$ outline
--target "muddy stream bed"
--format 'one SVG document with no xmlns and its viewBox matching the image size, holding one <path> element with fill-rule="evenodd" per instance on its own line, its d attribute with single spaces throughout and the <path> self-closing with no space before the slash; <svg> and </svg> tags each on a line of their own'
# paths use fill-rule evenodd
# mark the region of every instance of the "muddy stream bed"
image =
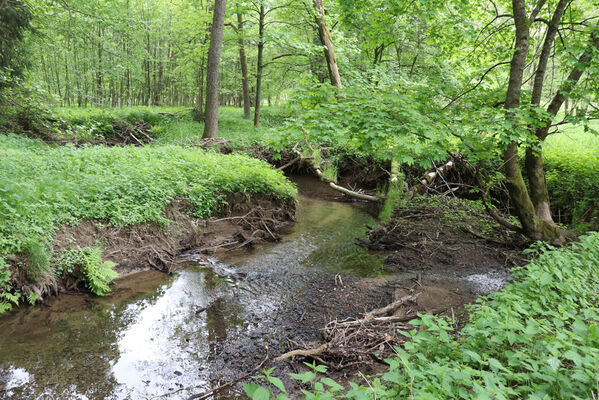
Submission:
<svg viewBox="0 0 599 400">
<path fill-rule="evenodd" d="M 320 184 L 315 178 L 295 178 L 300 190 L 296 222 L 285 231 L 280 242 L 258 246 L 252 249 L 218 254 L 218 258 L 186 253 L 180 260 L 180 268 L 171 276 L 156 271 L 140 272 L 120 280 L 111 296 L 101 298 L 78 294 L 63 294 L 46 305 L 23 309 L 0 319 L 0 399 L 183 399 L 245 374 L 261 362 L 268 353 L 272 358 L 288 350 L 291 343 L 305 343 L 318 340 L 318 329 L 331 319 L 357 315 L 390 302 L 395 282 L 417 278 L 440 281 L 440 285 L 470 298 L 499 289 L 504 284 L 507 275 L 504 268 L 464 269 L 451 273 L 435 271 L 390 273 L 383 264 L 386 252 L 371 252 L 355 244 L 355 238 L 364 236 L 368 225 L 375 225 L 374 211 L 366 204 L 335 201 L 327 186 Z M 239 394 L 234 390 L 216 397 L 220 399 L 237 398 Z"/>
</svg>

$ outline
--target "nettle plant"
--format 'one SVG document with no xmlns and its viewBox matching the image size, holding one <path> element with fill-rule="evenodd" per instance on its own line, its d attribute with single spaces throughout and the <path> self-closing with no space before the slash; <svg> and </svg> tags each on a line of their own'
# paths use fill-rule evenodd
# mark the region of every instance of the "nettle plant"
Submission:
<svg viewBox="0 0 599 400">
<path fill-rule="evenodd" d="M 342 388 L 330 380 L 318 377 L 317 373 L 326 373 L 326 367 L 306 364 L 311 369 L 303 374 L 291 375 L 307 386 L 301 391 L 304 399 L 401 399 L 406 398 L 429 399 L 579 399 L 599 398 L 599 364 L 599 233 L 593 233 L 582 237 L 568 248 L 557 249 L 545 244 L 537 244 L 527 251 L 537 256 L 532 263 L 515 270 L 513 281 L 501 291 L 480 299 L 469 307 L 470 319 L 461 331 L 455 332 L 452 322 L 445 318 L 425 314 L 411 323 L 416 329 L 403 333 L 411 339 L 403 347 L 396 347 L 396 356 L 387 360 L 390 370 L 372 379 L 359 378 L 367 384 L 359 385 L 351 382 L 349 388 Z M 245 386 L 246 392 L 252 399 L 287 399 L 285 392 L 269 370 L 257 379 L 268 384 L 269 388 L 251 384 Z M 274 396 L 275 389 L 283 393 Z"/>
</svg>

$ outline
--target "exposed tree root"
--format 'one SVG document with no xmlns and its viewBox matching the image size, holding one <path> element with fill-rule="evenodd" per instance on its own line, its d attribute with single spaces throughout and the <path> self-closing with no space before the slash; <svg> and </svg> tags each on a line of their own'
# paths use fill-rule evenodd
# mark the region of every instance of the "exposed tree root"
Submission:
<svg viewBox="0 0 599 400">
<path fill-rule="evenodd" d="M 275 363 L 296 357 L 310 357 L 337 370 L 369 360 L 383 362 L 380 353 L 390 353 L 394 346 L 405 341 L 404 337 L 398 334 L 399 329 L 407 329 L 411 326 L 403 324 L 418 317 L 417 312 L 411 312 L 404 315 L 392 315 L 402 307 L 415 302 L 419 294 L 405 295 L 387 306 L 373 310 L 365 314 L 363 318 L 340 321 L 335 320 L 331 321 L 321 330 L 324 341 L 320 346 L 289 351 L 274 359 Z M 442 308 L 429 311 L 436 314 L 444 311 L 448 308 Z"/>
</svg>

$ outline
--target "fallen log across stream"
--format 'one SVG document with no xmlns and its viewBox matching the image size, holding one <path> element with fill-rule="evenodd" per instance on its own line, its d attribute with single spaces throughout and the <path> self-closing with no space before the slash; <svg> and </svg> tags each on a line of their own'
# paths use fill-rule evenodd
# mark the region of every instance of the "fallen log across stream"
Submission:
<svg viewBox="0 0 599 400">
<path fill-rule="evenodd" d="M 297 156 L 287 163 L 279 167 L 278 170 L 283 170 L 297 163 L 307 163 L 315 172 L 320 179 L 334 189 L 350 197 L 365 201 L 382 202 L 386 200 L 387 196 L 381 194 L 371 195 L 362 190 L 353 190 L 340 185 L 337 181 L 326 176 L 323 172 L 320 163 L 315 161 L 318 157 L 314 156 L 318 151 L 313 148 L 307 141 L 306 143 L 313 155 L 309 156 L 302 154 L 298 149 L 299 143 L 295 144 L 292 150 Z M 444 173 L 453 168 L 455 164 L 453 158 L 438 168 L 436 165 L 434 170 L 427 173 L 411 188 L 407 189 L 407 194 L 409 198 L 413 197 L 417 194 L 423 194 L 428 190 L 431 183 L 438 177 L 442 177 Z M 402 184 L 399 180 L 400 172 L 399 164 L 395 160 L 391 160 L 391 170 L 389 173 L 389 188 L 395 185 Z M 449 188 L 449 194 L 457 189 Z"/>
</svg>

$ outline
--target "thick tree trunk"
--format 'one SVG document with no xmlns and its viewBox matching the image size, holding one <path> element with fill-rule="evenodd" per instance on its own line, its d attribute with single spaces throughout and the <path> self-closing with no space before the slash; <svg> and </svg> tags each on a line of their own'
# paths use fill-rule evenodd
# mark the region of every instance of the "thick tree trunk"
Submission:
<svg viewBox="0 0 599 400">
<path fill-rule="evenodd" d="M 206 82 L 206 103 L 204 121 L 205 121 L 203 138 L 216 138 L 218 135 L 218 117 L 219 95 L 219 68 L 223 39 L 224 21 L 226 6 L 226 0 L 215 0 L 212 25 L 211 30 L 210 46 L 208 56 Z"/>
<path fill-rule="evenodd" d="M 506 182 L 516 214 L 522 226 L 522 233 L 535 240 L 541 240 L 551 242 L 555 244 L 563 244 L 566 240 L 566 233 L 551 221 L 539 218 L 534 205 L 523 178 L 519 162 L 518 143 L 515 141 L 508 144 L 503 154 L 506 177 Z M 524 68 L 526 63 L 526 57 L 529 46 L 529 19 L 526 15 L 524 0 L 512 0 L 516 34 L 516 38 L 514 54 L 511 61 L 510 75 L 505 105 L 511 123 L 516 124 L 509 114 L 509 110 L 514 110 L 520 107 L 520 99 Z M 541 164 L 540 168 L 532 174 L 534 180 L 545 179 Z M 514 126 L 514 130 L 522 127 Z"/>
<path fill-rule="evenodd" d="M 266 13 L 263 5 L 260 5 L 259 18 L 259 36 L 258 47 L 257 70 L 256 78 L 255 99 L 254 122 L 254 127 L 258 129 L 259 123 L 261 104 L 261 88 L 262 84 L 263 62 L 264 34 L 264 21 Z"/>
<path fill-rule="evenodd" d="M 243 99 L 244 117 L 249 120 L 251 116 L 250 97 L 248 79 L 247 61 L 245 51 L 245 45 L 243 35 L 243 25 L 244 23 L 242 14 L 238 10 L 237 14 L 238 26 L 238 40 L 239 48 L 240 64 L 242 76 L 242 89 Z"/>
<path fill-rule="evenodd" d="M 323 5 L 322 0 L 314 0 L 313 4 L 316 12 L 315 19 L 318 29 L 319 36 L 321 43 L 324 47 L 324 52 L 327 63 L 331 84 L 342 89 L 342 85 L 336 59 L 331 35 L 325 20 L 325 11 Z"/>
<path fill-rule="evenodd" d="M 503 154 L 507 187 L 518 218 L 522 225 L 523 233 L 534 240 L 543 240 L 548 239 L 543 231 L 542 222 L 537 218 L 534 207 L 525 184 L 520 167 L 518 153 L 518 145 L 515 141 L 508 144 Z M 508 89 L 506 95 L 505 109 L 509 110 L 519 108 L 523 76 L 529 44 L 529 23 L 526 13 L 524 0 L 513 0 L 513 10 L 516 29 L 516 36 L 515 49 L 511 62 Z M 556 232 L 548 236 L 558 236 Z"/>
</svg>

